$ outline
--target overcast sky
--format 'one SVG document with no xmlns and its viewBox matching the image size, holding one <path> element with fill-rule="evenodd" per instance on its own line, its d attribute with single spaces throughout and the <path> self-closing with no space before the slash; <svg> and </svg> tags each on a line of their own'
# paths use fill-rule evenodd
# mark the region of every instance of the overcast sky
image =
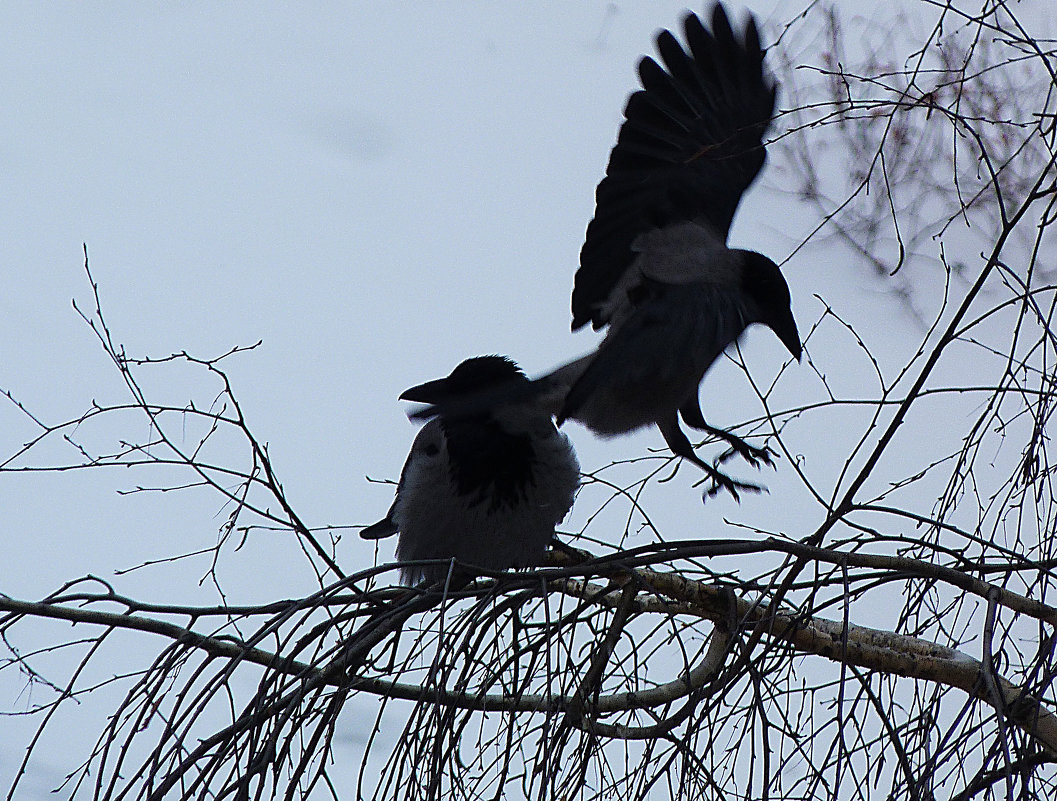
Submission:
<svg viewBox="0 0 1057 801">
<path fill-rule="evenodd" d="M 659 0 L 646 3 L 544 2 L 512 6 L 494 2 L 350 4 L 6 3 L 0 6 L 0 108 L 0 251 L 5 281 L 0 300 L 0 384 L 47 422 L 75 417 L 92 403 L 122 400 L 124 385 L 70 302 L 90 310 L 92 294 L 82 265 L 85 242 L 113 334 L 131 354 L 157 356 L 184 350 L 207 358 L 263 339 L 261 347 L 227 363 L 238 397 L 302 518 L 311 525 L 366 525 L 386 512 L 393 492 L 364 478 L 396 478 L 415 430 L 396 398 L 407 387 L 445 374 L 463 358 L 484 353 L 508 353 L 533 375 L 592 348 L 595 335 L 569 332 L 569 296 L 582 238 L 640 53 L 652 52 L 654 31 L 678 23 L 684 3 Z M 0 478 L 5 553 L 0 592 L 32 600 L 87 572 L 113 579 L 116 570 L 212 544 L 227 512 L 207 494 L 119 495 L 150 478 L 122 472 Z M 669 538 L 710 536 L 728 518 L 775 526 L 775 490 L 790 472 L 761 474 L 773 494 L 703 505 L 691 470 L 652 490 L 652 510 Z M 784 265 L 802 332 L 822 313 L 815 292 L 851 313 L 888 301 L 863 275 L 845 270 L 847 255 L 809 248 Z M 225 563 L 225 587 L 235 602 L 289 597 L 312 590 L 310 572 L 290 567 L 293 544 L 262 535 Z M 813 220 L 768 188 L 766 173 L 736 219 L 733 242 L 784 259 Z M 147 600 L 215 601 L 200 562 L 116 577 L 120 589 Z M 706 413 L 718 425 L 754 414 L 744 379 L 721 365 L 703 390 Z M 602 443 L 572 424 L 568 427 L 586 471 L 664 445 L 657 431 Z M 42 786 L 73 767 L 102 720 L 97 708 L 34 768 Z M 207 384 L 191 371 L 159 369 L 144 376 L 159 398 L 184 404 Z M 753 330 L 742 345 L 762 380 L 769 381 L 788 356 L 770 332 Z M 8 784 L 26 734 L 25 722 L 0 726 L 0 784 Z M 4 454 L 34 431 L 12 405 L 0 406 Z M 338 549 L 339 560 L 349 571 L 371 564 L 374 550 L 348 531 Z M 808 454 L 822 433 L 807 423 L 790 431 L 794 448 Z M 766 28 L 799 6 L 752 3 Z M 126 419 L 127 431 L 82 432 L 87 437 L 147 436 L 146 424 Z M 806 365 L 787 392 L 819 392 Z M 782 509 L 793 528 L 809 530 L 818 510 L 797 519 L 783 500 Z M 894 302 L 879 310 L 900 325 L 913 325 Z M 9 680 L 0 686 L 7 709 L 22 688 Z M 594 510 L 577 504 L 572 529 Z M 824 371 L 827 353 L 812 351 Z M 391 541 L 378 552 L 391 559 Z"/>
</svg>

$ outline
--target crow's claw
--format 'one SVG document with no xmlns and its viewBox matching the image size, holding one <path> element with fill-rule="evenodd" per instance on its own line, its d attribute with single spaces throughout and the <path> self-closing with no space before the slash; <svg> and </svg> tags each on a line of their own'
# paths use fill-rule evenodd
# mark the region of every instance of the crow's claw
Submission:
<svg viewBox="0 0 1057 801">
<path fill-rule="evenodd" d="M 759 493 L 767 491 L 766 487 L 752 483 L 739 481 L 713 468 L 708 468 L 706 471 L 712 483 L 702 496 L 703 502 L 725 490 L 730 493 L 734 500 L 740 503 L 740 497 L 739 492 L 746 492 Z"/>
<path fill-rule="evenodd" d="M 732 438 L 727 440 L 731 447 L 719 456 L 716 461 L 719 465 L 725 463 L 738 454 L 747 462 L 758 469 L 764 464 L 770 467 L 775 468 L 774 458 L 777 454 L 767 446 L 761 448 L 750 445 L 743 440 L 733 435 L 728 435 Z"/>
</svg>

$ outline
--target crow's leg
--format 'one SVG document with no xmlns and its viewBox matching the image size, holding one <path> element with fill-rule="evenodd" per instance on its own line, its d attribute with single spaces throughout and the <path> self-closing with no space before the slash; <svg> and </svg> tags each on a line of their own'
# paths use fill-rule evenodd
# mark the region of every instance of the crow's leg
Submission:
<svg viewBox="0 0 1057 801">
<path fill-rule="evenodd" d="M 679 426 L 678 417 L 673 413 L 670 417 L 658 422 L 658 426 L 666 442 L 675 454 L 691 461 L 705 472 L 712 481 L 712 485 L 706 492 L 706 496 L 711 497 L 726 489 L 736 500 L 740 501 L 739 491 L 754 492 L 763 492 L 765 488 L 755 484 L 738 481 L 728 476 L 702 460 L 695 452 L 689 440 Z"/>
<path fill-rule="evenodd" d="M 774 467 L 773 452 L 768 447 L 758 448 L 750 445 L 741 438 L 731 432 L 711 426 L 704 419 L 696 396 L 683 404 L 680 413 L 684 421 L 691 427 L 697 430 L 703 431 L 725 441 L 731 446 L 729 450 L 720 456 L 718 462 L 724 463 L 737 454 L 758 469 L 761 463 Z"/>
</svg>

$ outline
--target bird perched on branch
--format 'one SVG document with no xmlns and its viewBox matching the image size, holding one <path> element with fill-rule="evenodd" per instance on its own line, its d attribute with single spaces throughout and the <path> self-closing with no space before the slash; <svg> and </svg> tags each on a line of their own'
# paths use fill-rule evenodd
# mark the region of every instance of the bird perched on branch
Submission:
<svg viewBox="0 0 1057 801">
<path fill-rule="evenodd" d="M 572 294 L 573 330 L 590 324 L 608 331 L 596 351 L 517 389 L 523 397 L 531 396 L 561 422 L 574 418 L 602 437 L 623 434 L 655 423 L 673 452 L 699 465 L 713 480 L 709 495 L 727 488 L 737 499 L 739 490 L 760 490 L 758 486 L 735 481 L 698 457 L 679 422 L 722 438 L 751 463 L 770 462 L 770 451 L 750 446 L 734 434 L 708 425 L 699 406 L 698 387 L 709 367 L 753 322 L 769 326 L 796 360 L 801 359 L 801 344 L 785 279 L 774 261 L 754 251 L 728 248 L 726 240 L 738 203 L 765 163 L 764 138 L 775 109 L 776 86 L 763 69 L 764 54 L 753 18 L 736 35 L 721 4 L 716 4 L 707 28 L 693 12 L 684 19 L 685 46 L 668 30 L 656 37 L 662 64 L 646 56 L 638 63 L 642 88 L 630 96 L 604 178 L 597 188 L 595 216 L 588 226 Z M 502 398 L 494 391 L 449 407 L 421 410 L 417 416 L 470 414 Z"/>
<path fill-rule="evenodd" d="M 400 561 L 444 560 L 431 564 L 410 564 L 401 571 L 405 584 L 435 583 L 448 577 L 451 559 L 474 566 L 493 569 L 538 565 L 558 525 L 571 508 L 580 477 L 579 465 L 568 438 L 557 430 L 549 414 L 540 410 L 538 404 L 513 403 L 495 405 L 475 413 L 449 418 L 442 414 L 425 425 L 415 439 L 401 474 L 394 501 L 385 518 L 361 531 L 364 539 L 380 539 L 400 532 L 396 554 Z M 501 356 L 482 356 L 463 361 L 447 377 L 407 389 L 400 399 L 442 405 L 485 391 L 504 391 L 530 383 L 513 361 Z"/>
</svg>

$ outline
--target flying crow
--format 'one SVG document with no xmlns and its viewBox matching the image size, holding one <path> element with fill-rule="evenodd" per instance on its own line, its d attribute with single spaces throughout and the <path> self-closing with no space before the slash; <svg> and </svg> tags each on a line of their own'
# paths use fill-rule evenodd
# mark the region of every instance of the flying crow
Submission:
<svg viewBox="0 0 1057 801">
<path fill-rule="evenodd" d="M 738 203 L 765 163 L 764 137 L 775 110 L 776 86 L 763 69 L 764 54 L 753 18 L 736 35 L 721 4 L 716 4 L 708 28 L 691 12 L 684 19 L 685 46 L 668 30 L 656 37 L 661 64 L 647 56 L 638 63 L 642 88 L 630 96 L 604 178 L 597 188 L 595 216 L 588 226 L 572 295 L 573 330 L 590 324 L 608 330 L 597 350 L 517 390 L 555 414 L 559 425 L 566 419 L 577 420 L 599 435 L 611 437 L 656 423 L 672 451 L 698 465 L 714 480 L 709 492 L 761 489 L 731 479 L 698 457 L 679 422 L 723 438 L 752 464 L 771 461 L 768 450 L 751 447 L 733 434 L 707 425 L 699 405 L 698 386 L 711 365 L 753 322 L 769 326 L 797 361 L 801 355 L 801 341 L 790 307 L 790 291 L 776 263 L 755 251 L 728 248 L 726 240 Z M 463 414 L 495 402 L 501 393 L 487 393 L 463 405 Z M 455 406 L 417 412 L 417 416 L 460 413 Z"/>
</svg>

